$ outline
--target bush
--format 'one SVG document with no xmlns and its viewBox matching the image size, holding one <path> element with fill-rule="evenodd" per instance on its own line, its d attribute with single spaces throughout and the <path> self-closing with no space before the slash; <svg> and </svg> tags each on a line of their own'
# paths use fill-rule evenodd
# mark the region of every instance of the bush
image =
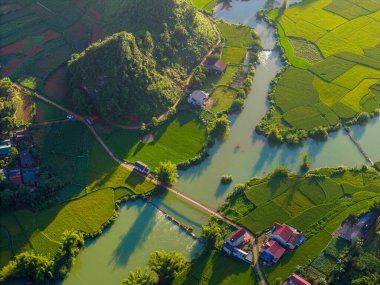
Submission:
<svg viewBox="0 0 380 285">
<path fill-rule="evenodd" d="M 290 171 L 287 166 L 278 166 L 272 173 L 271 178 L 285 178 L 289 177 Z"/>
<path fill-rule="evenodd" d="M 211 124 L 211 133 L 218 136 L 222 136 L 228 134 L 229 132 L 229 123 L 230 123 L 226 115 L 222 115 L 221 117 L 214 120 Z"/>
<path fill-rule="evenodd" d="M 160 162 L 160 163 L 156 171 L 157 173 L 158 179 L 162 184 L 166 186 L 170 186 L 174 183 L 176 182 L 178 175 L 177 168 L 175 164 L 169 161 L 165 162 Z"/>
<path fill-rule="evenodd" d="M 309 156 L 309 154 L 305 152 L 305 153 L 302 154 L 302 161 L 301 168 L 304 172 L 305 171 L 309 170 L 311 166 L 311 162 Z"/>
<path fill-rule="evenodd" d="M 244 100 L 240 98 L 237 98 L 236 100 L 235 98 L 231 105 L 229 111 L 232 112 L 239 112 L 243 110 L 244 106 Z"/>
<path fill-rule="evenodd" d="M 226 184 L 228 184 L 232 182 L 233 178 L 231 175 L 223 175 L 221 178 L 221 183 Z"/>
</svg>

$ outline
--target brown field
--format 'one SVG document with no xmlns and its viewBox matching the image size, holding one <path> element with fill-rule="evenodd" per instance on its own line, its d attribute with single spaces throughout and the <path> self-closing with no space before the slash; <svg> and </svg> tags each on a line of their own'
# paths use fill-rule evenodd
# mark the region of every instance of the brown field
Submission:
<svg viewBox="0 0 380 285">
<path fill-rule="evenodd" d="M 27 42 L 25 39 L 21 39 L 23 40 L 20 40 L 7 46 L 0 48 L 0 55 L 5 55 L 15 53 L 21 51 L 25 46 Z"/>
<path fill-rule="evenodd" d="M 8 76 L 14 71 L 16 67 L 20 65 L 24 60 L 24 57 L 19 57 L 12 59 L 3 69 L 2 67 L 1 74 L 3 77 Z"/>
<path fill-rule="evenodd" d="M 66 71 L 65 67 L 62 67 L 58 69 L 58 70 L 51 74 L 47 80 L 44 89 L 48 96 L 59 100 L 63 100 L 66 95 L 68 91 L 67 85 L 65 81 L 65 77 Z"/>
</svg>

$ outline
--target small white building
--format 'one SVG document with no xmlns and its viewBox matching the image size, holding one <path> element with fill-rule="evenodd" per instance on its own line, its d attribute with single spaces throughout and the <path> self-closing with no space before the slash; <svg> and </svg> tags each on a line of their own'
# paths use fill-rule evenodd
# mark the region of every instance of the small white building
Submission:
<svg viewBox="0 0 380 285">
<path fill-rule="evenodd" d="M 244 241 L 246 233 L 246 232 L 243 228 L 239 228 L 239 229 L 232 233 L 227 239 L 227 243 L 228 243 L 235 247 L 241 245 Z"/>
<path fill-rule="evenodd" d="M 204 105 L 204 103 L 208 100 L 209 96 L 209 94 L 204 91 L 200 90 L 195 90 L 197 91 L 193 91 L 189 96 L 187 100 L 189 104 L 200 106 Z"/>
</svg>

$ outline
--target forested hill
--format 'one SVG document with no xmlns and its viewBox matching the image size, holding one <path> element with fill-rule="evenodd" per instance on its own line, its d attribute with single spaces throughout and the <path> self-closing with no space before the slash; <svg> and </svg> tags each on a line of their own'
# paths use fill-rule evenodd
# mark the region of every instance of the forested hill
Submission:
<svg viewBox="0 0 380 285">
<path fill-rule="evenodd" d="M 72 75 L 70 83 L 75 89 L 73 93 L 72 98 L 74 103 L 80 111 L 99 114 L 106 118 L 113 119 L 120 117 L 125 113 L 136 116 L 141 116 L 145 117 L 154 115 L 171 105 L 180 92 L 174 82 L 167 77 L 159 74 L 156 68 L 156 64 L 151 54 L 140 50 L 136 43 L 135 38 L 132 34 L 125 32 L 121 32 L 105 39 L 106 40 L 94 44 L 78 55 L 73 56 L 69 64 L 69 71 Z"/>
<path fill-rule="evenodd" d="M 128 0 L 123 2 L 119 10 L 111 13 L 104 13 L 108 23 L 107 28 L 116 31 L 125 30 L 92 45 L 80 54 L 74 54 L 69 63 L 70 85 L 73 89 L 72 96 L 73 102 L 80 112 L 90 114 L 99 114 L 103 117 L 112 120 L 124 117 L 136 117 L 143 120 L 162 113 L 170 107 L 180 96 L 180 87 L 187 75 L 195 66 L 216 41 L 217 35 L 209 19 L 194 8 L 188 0 L 164 0 L 160 1 L 144 0 Z"/>
</svg>

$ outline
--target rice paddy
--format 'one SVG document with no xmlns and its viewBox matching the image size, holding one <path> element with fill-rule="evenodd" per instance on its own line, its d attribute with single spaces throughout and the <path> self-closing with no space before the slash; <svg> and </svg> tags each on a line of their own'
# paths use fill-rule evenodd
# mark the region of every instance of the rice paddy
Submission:
<svg viewBox="0 0 380 285">
<path fill-rule="evenodd" d="M 376 171 L 372 170 L 367 171 L 330 169 L 321 169 L 313 172 L 306 176 L 298 176 L 292 175 L 287 178 L 283 177 L 270 176 L 260 179 L 256 178 L 247 183 L 243 195 L 238 195 L 239 201 L 235 201 L 236 197 L 229 198 L 222 211 L 226 216 L 247 228 L 258 235 L 264 230 L 272 227 L 275 222 L 286 223 L 302 231 L 308 239 L 300 248 L 282 258 L 276 265 L 266 270 L 267 277 L 271 283 L 278 277 L 284 278 L 290 275 L 295 269 L 297 265 L 304 266 L 317 256 L 327 245 L 331 239 L 331 234 L 350 213 L 359 213 L 368 209 L 373 201 L 380 201 L 380 176 Z"/>
<path fill-rule="evenodd" d="M 380 60 L 379 56 L 380 36 L 380 25 L 378 18 L 379 3 L 369 0 L 343 1 L 318 0 L 302 2 L 285 9 L 281 14 L 279 10 L 272 10 L 268 15 L 277 25 L 280 44 L 283 48 L 284 54 L 292 66 L 284 71 L 274 89 L 274 101 L 277 115 L 263 122 L 269 126 L 280 126 L 280 130 L 284 136 L 291 129 L 310 131 L 317 127 L 324 127 L 331 128 L 339 123 L 344 123 L 354 119 L 362 112 L 373 113 L 380 105 L 376 95 L 370 95 L 372 87 L 380 81 Z M 287 124 L 279 124 L 278 117 L 283 120 Z M 304 122 L 300 118 L 305 114 Z M 330 119 L 325 116 L 328 112 Z M 368 101 L 370 97 L 376 98 Z"/>
</svg>

